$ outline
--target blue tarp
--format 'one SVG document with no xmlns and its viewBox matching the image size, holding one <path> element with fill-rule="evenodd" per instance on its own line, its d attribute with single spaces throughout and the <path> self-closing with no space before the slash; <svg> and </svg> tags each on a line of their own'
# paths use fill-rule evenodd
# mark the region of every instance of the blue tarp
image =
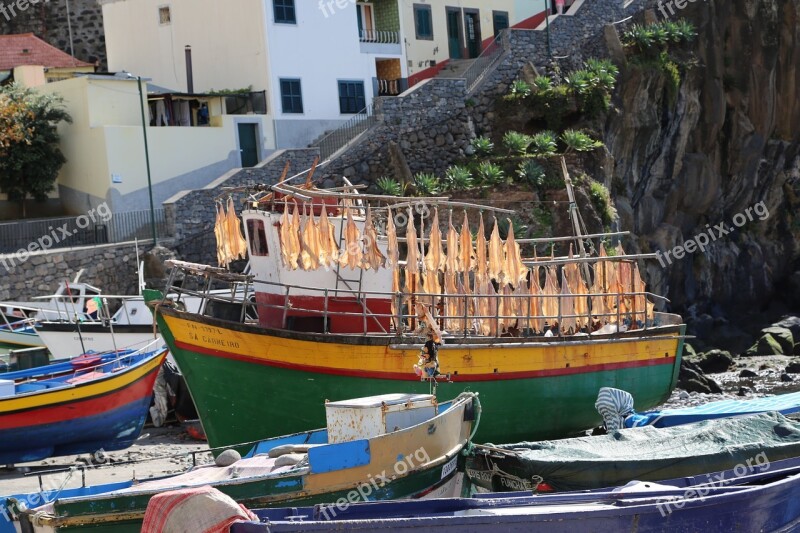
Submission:
<svg viewBox="0 0 800 533">
<path fill-rule="evenodd" d="M 625 427 L 638 427 L 650 425 L 656 427 L 668 427 L 680 425 L 706 420 L 739 416 L 743 416 L 775 411 L 785 415 L 800 412 L 800 392 L 747 400 L 726 400 L 708 403 L 700 406 L 676 409 L 669 409 L 639 413 L 628 416 L 625 420 Z"/>
</svg>

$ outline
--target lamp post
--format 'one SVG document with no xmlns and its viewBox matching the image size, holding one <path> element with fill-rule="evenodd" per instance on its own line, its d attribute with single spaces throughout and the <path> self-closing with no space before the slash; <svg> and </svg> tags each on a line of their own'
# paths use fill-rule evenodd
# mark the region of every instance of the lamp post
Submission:
<svg viewBox="0 0 800 533">
<path fill-rule="evenodd" d="M 550 34 L 549 21 L 549 17 L 552 12 L 552 0 L 547 0 L 546 19 L 545 17 L 546 27 L 546 32 L 548 53 L 548 57 L 552 58 L 551 39 Z"/>
<path fill-rule="evenodd" d="M 147 127 L 148 123 L 145 118 L 144 97 L 142 86 L 142 80 L 141 76 L 135 76 L 138 85 L 142 124 L 142 128 L 144 141 L 145 157 L 150 209 L 152 235 L 155 247 L 157 243 L 157 234 L 155 218 L 154 204 L 152 186 L 151 171 L 149 155 L 147 132 Z M 135 77 L 130 74 L 127 75 L 130 77 Z"/>
</svg>

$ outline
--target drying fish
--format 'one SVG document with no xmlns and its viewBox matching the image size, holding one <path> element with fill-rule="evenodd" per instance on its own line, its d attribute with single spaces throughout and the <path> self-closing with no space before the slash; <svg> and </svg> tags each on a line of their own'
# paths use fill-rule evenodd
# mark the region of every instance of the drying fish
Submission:
<svg viewBox="0 0 800 533">
<path fill-rule="evenodd" d="M 562 269 L 561 299 L 561 322 L 560 327 L 562 332 L 566 334 L 574 333 L 578 331 L 576 319 L 573 315 L 575 314 L 575 300 L 573 295 L 569 288 L 569 284 L 566 278 L 566 269 Z"/>
<path fill-rule="evenodd" d="M 459 252 L 458 271 L 466 274 L 474 268 L 476 260 L 472 242 L 472 237 L 469 228 L 469 224 L 466 210 L 465 209 L 459 240 Z"/>
<path fill-rule="evenodd" d="M 222 225 L 222 217 L 220 212 L 221 206 L 218 202 L 215 207 L 216 216 L 215 220 L 214 231 L 216 243 L 216 251 L 218 264 L 222 267 L 225 259 L 224 248 L 224 239 Z"/>
<path fill-rule="evenodd" d="M 409 293 L 413 293 L 420 290 L 419 275 L 419 252 L 417 235 L 415 226 L 413 222 L 413 212 L 409 207 L 408 219 L 408 223 L 406 227 L 406 235 L 407 255 L 405 271 L 405 290 Z"/>
<path fill-rule="evenodd" d="M 449 217 L 449 222 L 447 236 L 447 255 L 445 263 L 446 271 L 454 273 L 458 271 L 459 259 L 459 238 L 452 221 L 452 210 Z"/>
<path fill-rule="evenodd" d="M 361 237 L 360 233 L 353 219 L 352 210 L 349 206 L 346 209 L 346 219 L 344 247 L 340 252 L 340 256 L 339 261 L 341 266 L 348 267 L 352 270 L 359 268 L 362 262 Z"/>
<path fill-rule="evenodd" d="M 520 246 L 515 240 L 513 222 L 507 218 L 509 226 L 508 235 L 504 246 L 505 258 L 505 266 L 504 270 L 507 276 L 506 282 L 516 286 L 519 282 L 527 277 L 528 270 L 522 261 Z"/>
<path fill-rule="evenodd" d="M 320 264 L 326 268 L 334 266 L 339 256 L 339 247 L 335 237 L 335 228 L 328 218 L 326 206 L 323 205 L 322 212 L 318 224 L 320 243 Z"/>
<path fill-rule="evenodd" d="M 557 319 L 559 312 L 558 296 L 560 291 L 557 280 L 557 272 L 554 266 L 550 265 L 545 267 L 546 272 L 544 289 L 542 293 L 542 302 L 543 314 L 546 318 L 548 325 L 552 326 Z"/>
<path fill-rule="evenodd" d="M 438 212 L 438 208 L 434 208 L 434 215 L 432 221 L 427 254 L 425 257 L 424 264 L 426 270 L 443 271 L 445 264 L 445 257 L 443 251 L 442 236 L 441 232 Z"/>
<path fill-rule="evenodd" d="M 237 259 L 244 259 L 247 255 L 247 242 L 242 233 L 240 220 L 236 214 L 233 198 L 229 196 L 227 207 L 227 218 L 228 240 L 230 244 L 230 251 L 229 262 Z"/>
<path fill-rule="evenodd" d="M 370 206 L 368 204 L 364 230 L 364 245 L 363 268 L 368 269 L 372 269 L 377 272 L 379 268 L 386 266 L 386 258 L 380 250 L 378 244 L 378 235 L 374 225 Z"/>
<path fill-rule="evenodd" d="M 301 261 L 304 270 L 310 271 L 317 270 L 320 265 L 319 259 L 320 255 L 320 242 L 318 230 L 313 214 L 313 209 L 309 215 L 307 205 L 304 204 L 304 210 L 303 223 L 301 235 Z"/>
<path fill-rule="evenodd" d="M 488 274 L 487 246 L 483 217 L 482 213 L 480 214 L 478 231 L 476 239 L 476 269 L 475 274 L 476 288 L 478 284 L 478 280 L 483 281 L 487 278 Z"/>
<path fill-rule="evenodd" d="M 497 219 L 495 217 L 494 226 L 490 237 L 489 244 L 488 273 L 490 278 L 495 280 L 499 283 L 504 283 L 505 279 L 505 258 L 503 252 L 503 246 L 500 237 Z"/>
<path fill-rule="evenodd" d="M 458 289 L 456 283 L 456 272 L 447 272 L 444 276 L 444 291 L 446 295 L 450 296 L 445 299 L 445 314 L 448 318 L 445 319 L 445 328 L 451 331 L 458 331 L 463 329 L 463 318 L 461 318 L 463 311 L 460 312 L 459 306 L 460 298 L 452 296 L 458 294 Z"/>
</svg>

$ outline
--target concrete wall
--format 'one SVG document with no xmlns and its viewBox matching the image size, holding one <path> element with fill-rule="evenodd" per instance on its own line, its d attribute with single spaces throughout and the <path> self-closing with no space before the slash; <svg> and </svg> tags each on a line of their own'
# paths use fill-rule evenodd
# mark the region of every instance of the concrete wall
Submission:
<svg viewBox="0 0 800 533">
<path fill-rule="evenodd" d="M 106 294 L 136 294 L 137 286 L 136 248 L 133 242 L 86 247 L 54 250 L 46 252 L 34 252 L 23 263 L 14 255 L 0 255 L 0 300 L 26 300 L 54 292 L 61 281 L 71 281 L 79 270 L 86 269 L 81 279 L 98 287 Z M 150 249 L 151 241 L 139 241 L 139 254 Z"/>
<path fill-rule="evenodd" d="M 264 0 L 169 0 L 101 0 L 106 29 L 109 64 L 110 71 L 126 71 L 151 78 L 154 84 L 183 92 L 187 91 L 185 46 L 192 46 L 194 92 L 251 87 L 257 91 L 269 89 L 267 77 L 268 57 L 264 35 Z M 171 24 L 160 24 L 159 7 L 170 7 Z"/>
<path fill-rule="evenodd" d="M 64 95 L 66 107 L 73 116 L 74 124 L 61 124 L 62 150 L 67 160 L 58 178 L 59 190 L 66 212 L 82 212 L 106 200 L 114 211 L 130 211 L 150 208 L 144 142 L 141 124 L 141 105 L 136 81 L 80 78 L 46 85 L 42 90 Z M 256 123 L 259 130 L 260 157 L 266 157 L 274 144 L 273 129 L 268 117 L 262 115 L 214 116 L 217 127 L 147 127 L 148 145 L 154 201 L 158 204 L 184 188 L 203 186 L 228 170 L 241 166 L 238 135 L 238 123 Z"/>
<path fill-rule="evenodd" d="M 38 1 L 38 3 L 30 2 L 27 9 L 16 12 L 16 16 L 0 17 L 0 34 L 15 34 L 32 32 L 53 46 L 69 54 L 70 50 L 69 34 L 67 20 L 67 3 L 63 0 Z M 101 69 L 107 68 L 103 20 L 100 6 L 96 0 L 69 0 L 70 15 L 69 19 L 72 30 L 74 52 L 77 59 L 90 63 L 99 63 Z M 14 2 L 4 1 L 5 6 L 18 5 Z"/>
</svg>

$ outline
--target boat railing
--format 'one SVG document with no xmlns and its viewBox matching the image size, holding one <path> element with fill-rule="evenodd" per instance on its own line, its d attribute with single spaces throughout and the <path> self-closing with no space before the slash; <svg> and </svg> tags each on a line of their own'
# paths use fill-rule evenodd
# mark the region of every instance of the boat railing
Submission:
<svg viewBox="0 0 800 533">
<path fill-rule="evenodd" d="M 669 301 L 664 297 L 644 291 L 539 294 L 533 293 L 481 294 L 460 293 L 456 294 L 365 291 L 340 288 L 319 288 L 258 280 L 252 277 L 224 272 L 223 279 L 215 279 L 215 268 L 198 269 L 196 264 L 187 269 L 176 261 L 173 266 L 188 275 L 203 276 L 202 288 L 198 290 L 187 289 L 185 281 L 182 287 L 168 285 L 167 290 L 178 294 L 178 301 L 184 295 L 241 306 L 241 323 L 248 316 L 281 316 L 281 328 L 288 328 L 291 316 L 322 317 L 322 332 L 330 332 L 332 319 L 358 320 L 361 324 L 361 334 L 380 335 L 372 322 L 391 323 L 389 334 L 400 336 L 412 334 L 420 324 L 414 309 L 419 302 L 428 308 L 440 327 L 451 336 L 499 337 L 504 336 L 564 336 L 597 332 L 611 334 L 634 329 L 645 329 L 668 324 L 660 318 L 673 315 L 652 312 L 650 301 Z M 282 296 L 281 301 L 273 303 L 210 293 L 209 288 L 214 280 L 252 285 L 256 292 Z M 383 301 L 391 305 L 392 312 L 371 311 L 370 302 Z M 345 301 L 360 305 L 360 310 L 342 310 L 330 304 Z M 549 313 L 539 312 L 535 309 L 551 308 L 544 303 L 554 300 L 556 311 Z M 573 304 L 581 298 L 583 302 L 579 307 L 583 312 L 576 312 Z M 562 325 L 574 322 L 574 327 L 565 330 Z M 601 309 L 593 307 L 599 302 Z M 313 305 L 302 302 L 315 301 Z M 570 299 L 573 306 L 566 305 Z"/>
</svg>

